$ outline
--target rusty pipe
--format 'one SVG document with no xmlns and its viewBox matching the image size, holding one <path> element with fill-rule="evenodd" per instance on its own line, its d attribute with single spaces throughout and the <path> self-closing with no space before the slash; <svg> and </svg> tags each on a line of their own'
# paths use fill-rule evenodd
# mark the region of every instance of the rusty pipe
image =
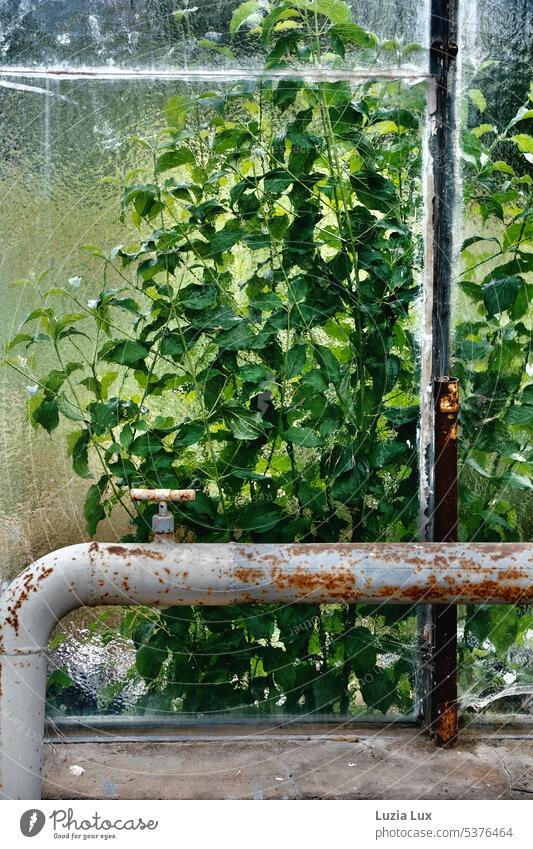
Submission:
<svg viewBox="0 0 533 849">
<path fill-rule="evenodd" d="M 80 544 L 52 552 L 34 563 L 11 583 L 0 602 L 0 797 L 18 799 L 40 799 L 46 677 L 46 650 L 53 628 L 68 612 L 83 606 L 120 605 L 224 605 L 267 602 L 279 604 L 353 602 L 382 603 L 529 603 L 533 601 L 533 544 L 438 544 L 434 543 L 348 544 L 177 544 L 166 534 L 147 544 Z"/>
</svg>

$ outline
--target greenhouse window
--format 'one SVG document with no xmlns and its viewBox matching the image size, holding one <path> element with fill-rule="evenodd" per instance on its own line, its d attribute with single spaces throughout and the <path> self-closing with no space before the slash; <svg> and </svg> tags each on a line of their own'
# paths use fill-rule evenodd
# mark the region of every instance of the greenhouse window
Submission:
<svg viewBox="0 0 533 849">
<path fill-rule="evenodd" d="M 168 503 L 176 545 L 289 547 L 360 545 L 421 545 L 426 542 L 507 545 L 525 559 L 530 528 L 532 395 L 531 332 L 533 99 L 530 47 L 519 41 L 503 62 L 485 17 L 497 14 L 502 44 L 518 18 L 533 26 L 522 2 L 321 0 L 200 3 L 99 3 L 11 3 L 3 11 L 1 91 L 5 241 L 0 267 L 9 302 L 1 320 L 5 347 L 3 575 L 10 578 L 30 562 L 69 543 L 150 546 L 158 502 L 131 500 L 131 490 L 195 490 L 195 500 Z M 443 744 L 456 740 L 458 706 L 466 723 L 502 703 L 511 713 L 530 714 L 532 620 L 523 576 L 502 576 L 512 604 L 489 591 L 471 607 L 464 586 L 458 604 L 419 604 L 397 592 L 398 604 L 333 599 L 303 605 L 281 600 L 211 606 L 197 604 L 83 607 L 58 624 L 49 645 L 47 707 L 50 734 L 75 725 L 94 729 L 123 721 L 137 727 L 247 723 L 366 722 L 427 725 Z M 517 67 L 511 94 L 505 60 Z"/>
</svg>

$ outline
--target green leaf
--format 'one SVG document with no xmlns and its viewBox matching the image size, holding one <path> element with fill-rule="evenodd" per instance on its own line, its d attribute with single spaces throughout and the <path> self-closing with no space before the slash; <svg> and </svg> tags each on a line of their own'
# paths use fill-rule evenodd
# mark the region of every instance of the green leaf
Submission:
<svg viewBox="0 0 533 849">
<path fill-rule="evenodd" d="M 73 685 L 73 681 L 68 673 L 65 669 L 60 668 L 56 669 L 48 676 L 46 684 L 47 698 L 57 698 L 67 689 Z"/>
<path fill-rule="evenodd" d="M 19 333 L 12 337 L 6 345 L 4 349 L 6 353 L 13 349 L 15 347 L 21 344 L 26 343 L 32 343 L 34 340 L 34 336 L 22 333 Z"/>
<path fill-rule="evenodd" d="M 90 440 L 90 432 L 85 429 L 80 431 L 74 431 L 67 435 L 67 441 L 68 455 L 72 457 L 72 463 L 74 472 L 82 478 L 90 478 L 88 464 L 88 448 Z"/>
<path fill-rule="evenodd" d="M 348 471 L 336 477 L 331 490 L 332 497 L 346 505 L 361 502 L 365 491 L 366 475 L 360 465 L 356 464 Z"/>
<path fill-rule="evenodd" d="M 324 375 L 329 382 L 336 386 L 340 383 L 340 365 L 333 353 L 329 349 L 324 346 L 316 344 L 314 348 L 315 355 Z"/>
<path fill-rule="evenodd" d="M 165 632 L 161 630 L 157 632 L 150 640 L 139 648 L 136 654 L 136 669 L 149 687 L 157 679 L 161 671 L 163 664 L 167 658 L 168 652 Z"/>
<path fill-rule="evenodd" d="M 209 243 L 211 255 L 216 255 L 230 249 L 245 236 L 245 231 L 235 221 L 230 221 L 226 223 L 222 229 L 217 231 Z"/>
<path fill-rule="evenodd" d="M 39 308 L 34 310 L 27 314 L 20 324 L 18 329 L 20 329 L 28 323 L 37 319 L 44 320 L 47 324 L 49 319 L 53 318 L 54 314 L 52 308 Z"/>
<path fill-rule="evenodd" d="M 234 407 L 226 407 L 224 411 L 224 418 L 227 425 L 236 439 L 241 440 L 257 439 L 265 435 L 265 427 L 270 425 L 264 421 L 260 413 L 241 407 Z"/>
<path fill-rule="evenodd" d="M 206 432 L 205 426 L 203 422 L 196 422 L 193 421 L 184 423 L 178 428 L 175 439 L 173 443 L 173 448 L 185 448 L 197 443 L 202 439 Z"/>
<path fill-rule="evenodd" d="M 50 434 L 59 424 L 59 409 L 57 396 L 49 393 L 45 391 L 44 395 L 40 394 L 30 399 L 29 406 L 30 421 L 34 427 L 41 426 Z"/>
<path fill-rule="evenodd" d="M 501 246 L 499 240 L 495 237 L 491 236 L 489 237 L 487 236 L 475 235 L 465 240 L 461 246 L 460 251 L 463 252 L 474 244 L 481 242 L 493 242 L 500 248 Z"/>
<path fill-rule="evenodd" d="M 365 704 L 373 709 L 379 710 L 383 713 L 386 713 L 397 698 L 396 690 L 392 678 L 393 672 L 393 668 L 388 667 L 384 669 L 376 667 L 367 671 L 365 675 L 361 675 L 359 682 L 361 691 Z"/>
<path fill-rule="evenodd" d="M 350 24 L 352 17 L 352 11 L 349 5 L 343 0 L 297 0 L 297 7 L 306 10 L 314 14 L 322 15 L 328 19 L 334 24 Z"/>
<path fill-rule="evenodd" d="M 377 36 L 374 33 L 368 32 L 358 25 L 351 22 L 338 23 L 328 29 L 328 36 L 342 39 L 343 42 L 353 44 L 364 49 L 374 48 L 378 42 Z"/>
<path fill-rule="evenodd" d="M 393 209 L 397 202 L 396 190 L 393 183 L 387 178 L 376 172 L 370 171 L 361 171 L 356 174 L 351 176 L 351 182 L 359 200 L 368 209 L 381 211 L 386 214 L 390 213 Z"/>
<path fill-rule="evenodd" d="M 156 173 L 162 173 L 171 169 L 187 164 L 194 164 L 195 160 L 193 153 L 188 148 L 180 148 L 176 150 L 167 151 L 160 156 L 156 162 Z"/>
<path fill-rule="evenodd" d="M 518 611 L 512 606 L 494 606 L 490 611 L 490 627 L 488 638 L 492 642 L 498 653 L 502 654 L 506 653 L 515 642 L 517 638 L 519 630 L 519 621 Z"/>
<path fill-rule="evenodd" d="M 476 107 L 480 112 L 484 113 L 487 107 L 487 102 L 485 97 L 483 93 L 478 89 L 470 89 L 468 92 L 468 96 L 470 100 Z"/>
<path fill-rule="evenodd" d="M 91 422 L 93 431 L 97 436 L 101 436 L 118 424 L 121 419 L 121 403 L 117 396 L 105 402 L 94 401 L 89 405 L 88 409 L 91 415 Z"/>
<path fill-rule="evenodd" d="M 493 606 L 491 607 L 481 607 L 470 612 L 466 624 L 467 631 L 474 635 L 481 647 L 487 639 L 493 644 L 499 654 L 504 654 L 515 641 L 518 633 L 518 624 L 517 609 L 509 606 Z"/>
<path fill-rule="evenodd" d="M 520 474 L 513 471 L 506 471 L 501 478 L 501 484 L 504 486 L 509 486 L 510 488 L 529 491 L 533 490 L 533 482 L 531 478 L 526 475 Z"/>
<path fill-rule="evenodd" d="M 295 176 L 284 169 L 277 169 L 271 171 L 264 175 L 264 188 L 266 192 L 273 194 L 280 194 L 286 190 L 295 180 Z"/>
<path fill-rule="evenodd" d="M 304 344 L 296 344 L 287 353 L 284 371 L 286 379 L 291 379 L 302 373 L 306 362 L 306 354 L 307 346 Z"/>
<path fill-rule="evenodd" d="M 277 504 L 270 502 L 265 502 L 255 501 L 245 507 L 238 519 L 238 526 L 243 530 L 251 532 L 264 533 L 273 529 L 279 523 L 282 518 L 282 510 Z"/>
<path fill-rule="evenodd" d="M 232 35 L 236 33 L 242 25 L 258 8 L 258 4 L 257 0 L 246 0 L 246 2 L 240 4 L 233 12 L 229 26 L 229 30 Z"/>
<path fill-rule="evenodd" d="M 370 463 L 374 468 L 380 468 L 405 461 L 407 450 L 405 444 L 397 442 L 379 442 L 372 447 L 369 457 Z"/>
<path fill-rule="evenodd" d="M 205 284 L 197 285 L 193 284 L 186 287 L 178 292 L 178 298 L 179 302 L 183 307 L 194 310 L 201 310 L 211 306 L 217 301 L 217 289 L 209 284 Z"/>
<path fill-rule="evenodd" d="M 509 127 L 513 127 L 518 123 L 525 120 L 529 120 L 533 118 L 533 109 L 529 109 L 526 107 L 522 106 L 514 117 L 509 124 Z"/>
<path fill-rule="evenodd" d="M 488 315 L 493 316 L 509 310 L 513 307 L 518 294 L 523 285 L 523 281 L 520 277 L 512 276 L 506 276 L 490 280 L 482 286 L 483 299 Z"/>
<path fill-rule="evenodd" d="M 346 635 L 344 641 L 344 651 L 345 657 L 352 669 L 358 674 L 365 674 L 375 666 L 377 658 L 377 650 L 375 638 L 368 628 L 358 626 L 351 629 Z"/>
<path fill-rule="evenodd" d="M 480 284 L 468 281 L 459 281 L 459 287 L 472 301 L 479 302 L 483 301 L 483 292 Z"/>
<path fill-rule="evenodd" d="M 169 631 L 173 636 L 177 637 L 181 640 L 184 640 L 188 633 L 194 618 L 192 608 L 183 606 L 176 606 L 165 609 L 161 617 L 161 621 L 165 629 Z"/>
<path fill-rule="evenodd" d="M 520 405 L 514 405 L 507 410 L 504 419 L 508 424 L 517 425 L 533 425 L 533 405 L 525 404 Z"/>
<path fill-rule="evenodd" d="M 527 154 L 533 154 L 533 136 L 526 134 L 518 134 L 510 138 L 512 142 L 513 141 L 521 152 Z"/>
<path fill-rule="evenodd" d="M 301 380 L 301 385 L 315 392 L 323 393 L 328 388 L 329 382 L 324 375 L 323 372 L 318 369 L 312 369 L 312 370 L 304 374 Z"/>
<path fill-rule="evenodd" d="M 102 347 L 98 355 L 100 359 L 133 368 L 144 367 L 144 359 L 149 355 L 149 348 L 145 345 L 135 340 L 113 340 Z"/>
<path fill-rule="evenodd" d="M 264 366 L 252 364 L 248 364 L 243 366 L 242 366 L 236 371 L 236 375 L 243 381 L 257 384 L 272 379 L 272 372 Z"/>
<path fill-rule="evenodd" d="M 105 508 L 102 500 L 102 496 L 105 490 L 109 480 L 109 475 L 103 475 L 96 484 L 91 485 L 87 490 L 84 507 L 84 517 L 86 521 L 88 533 L 90 537 L 94 536 L 98 525 L 106 516 Z"/>
<path fill-rule="evenodd" d="M 279 7 L 275 8 L 268 14 L 264 17 L 261 26 L 261 43 L 266 47 L 270 40 L 274 28 L 278 22 L 291 18 L 300 17 L 298 10 L 294 7 L 300 5 L 297 3 L 292 4 L 286 3 Z"/>
<path fill-rule="evenodd" d="M 129 448 L 131 454 L 144 458 L 149 457 L 153 457 L 163 451 L 164 447 L 159 437 L 147 432 L 135 438 Z"/>
<path fill-rule="evenodd" d="M 83 416 L 80 410 L 63 394 L 59 394 L 57 397 L 57 403 L 59 412 L 66 418 L 72 421 L 78 422 L 83 421 Z"/>
<path fill-rule="evenodd" d="M 166 101 L 165 108 L 166 119 L 169 126 L 177 130 L 181 130 L 185 127 L 187 115 L 197 104 L 197 98 L 185 95 L 176 95 L 171 97 Z"/>
<path fill-rule="evenodd" d="M 311 448 L 320 446 L 324 444 L 324 440 L 321 438 L 315 435 L 312 429 L 308 427 L 303 427 L 291 426 L 283 434 L 283 439 L 288 442 L 305 447 Z"/>
</svg>

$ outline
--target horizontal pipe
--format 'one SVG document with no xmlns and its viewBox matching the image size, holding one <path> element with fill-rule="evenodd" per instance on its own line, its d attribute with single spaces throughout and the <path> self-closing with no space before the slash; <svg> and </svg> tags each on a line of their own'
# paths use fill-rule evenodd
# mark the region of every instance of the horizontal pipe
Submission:
<svg viewBox="0 0 533 849">
<path fill-rule="evenodd" d="M 71 546 L 52 553 L 35 562 L 11 583 L 0 602 L 0 794 L 5 798 L 40 799 L 46 675 L 46 649 L 53 627 L 69 612 L 82 606 L 119 605 L 227 605 L 265 602 L 278 604 L 353 602 L 380 603 L 530 603 L 533 599 L 533 546 L 529 544 L 286 544 L 282 545 L 220 544 L 179 545 L 163 534 L 149 544 L 90 543 Z"/>
<path fill-rule="evenodd" d="M 145 489 L 135 488 L 130 490 L 130 496 L 133 501 L 148 502 L 168 501 L 175 502 L 190 502 L 195 501 L 196 491 L 192 489 Z"/>
</svg>

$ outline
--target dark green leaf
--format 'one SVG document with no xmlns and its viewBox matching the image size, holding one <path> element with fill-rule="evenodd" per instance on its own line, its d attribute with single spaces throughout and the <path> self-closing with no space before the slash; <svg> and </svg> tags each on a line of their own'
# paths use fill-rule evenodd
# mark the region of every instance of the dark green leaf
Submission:
<svg viewBox="0 0 533 849">
<path fill-rule="evenodd" d="M 96 531 L 99 522 L 105 518 L 106 514 L 104 505 L 102 501 L 102 497 L 109 480 L 108 475 L 103 475 L 100 479 L 97 484 L 91 485 L 87 491 L 84 506 L 84 517 L 86 521 L 89 536 L 93 537 Z"/>
<path fill-rule="evenodd" d="M 104 360 L 133 368 L 138 368 L 144 365 L 144 359 L 149 355 L 149 348 L 145 345 L 135 340 L 115 340 L 105 344 L 99 352 L 99 357 Z"/>
<path fill-rule="evenodd" d="M 269 424 L 264 421 L 260 413 L 252 411 L 243 407 L 238 407 L 227 407 L 224 411 L 224 418 L 227 425 L 236 439 L 242 440 L 256 439 L 265 435 L 265 426 Z"/>
<path fill-rule="evenodd" d="M 156 173 L 161 173 L 176 167 L 186 164 L 194 164 L 195 160 L 194 156 L 190 150 L 186 148 L 181 148 L 176 150 L 167 151 L 158 157 L 156 164 Z"/>
<path fill-rule="evenodd" d="M 285 368 L 284 370 L 286 379 L 291 379 L 302 373 L 305 366 L 306 360 L 306 352 L 307 346 L 304 344 L 297 344 L 290 348 L 286 355 Z"/>
<path fill-rule="evenodd" d="M 337 359 L 329 349 L 322 345 L 317 345 L 314 346 L 315 355 L 324 375 L 328 381 L 336 386 L 340 383 L 340 366 Z"/>
<path fill-rule="evenodd" d="M 321 438 L 315 435 L 312 429 L 308 427 L 303 427 L 291 426 L 283 434 L 283 439 L 288 442 L 310 448 L 319 446 L 324 444 L 324 440 Z"/>
<path fill-rule="evenodd" d="M 512 308 L 519 292 L 523 285 L 522 279 L 515 276 L 506 276 L 491 280 L 482 286 L 483 298 L 486 310 L 489 316 L 497 315 Z"/>
</svg>

